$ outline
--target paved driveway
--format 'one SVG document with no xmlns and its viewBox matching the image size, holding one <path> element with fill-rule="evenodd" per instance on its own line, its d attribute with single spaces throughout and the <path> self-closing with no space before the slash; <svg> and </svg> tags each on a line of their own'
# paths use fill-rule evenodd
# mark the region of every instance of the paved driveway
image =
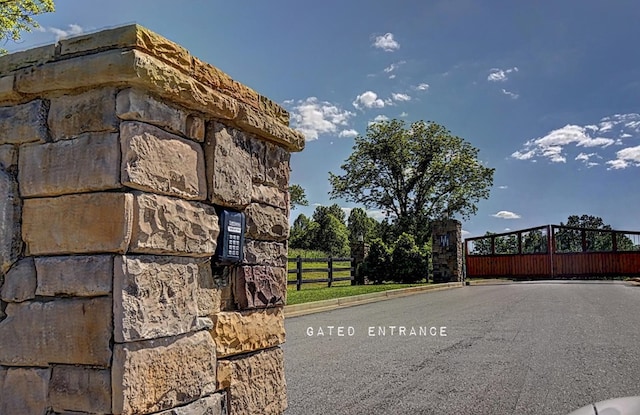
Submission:
<svg viewBox="0 0 640 415">
<path fill-rule="evenodd" d="M 286 415 L 339 414 L 555 414 L 562 415 L 590 402 L 621 396 L 640 395 L 640 288 L 613 282 L 538 282 L 470 287 L 418 295 L 322 313 L 286 319 L 287 342 L 284 346 L 289 405 Z"/>
</svg>

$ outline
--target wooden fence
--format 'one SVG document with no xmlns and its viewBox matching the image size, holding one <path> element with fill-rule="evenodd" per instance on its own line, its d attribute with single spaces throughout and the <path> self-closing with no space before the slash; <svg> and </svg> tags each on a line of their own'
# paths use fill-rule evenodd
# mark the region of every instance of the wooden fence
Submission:
<svg viewBox="0 0 640 415">
<path fill-rule="evenodd" d="M 302 258 L 299 256 L 295 258 L 288 258 L 289 262 L 295 262 L 295 269 L 289 269 L 288 274 L 296 274 L 296 280 L 292 280 L 288 281 L 288 285 L 296 284 L 296 289 L 299 291 L 304 283 L 327 283 L 328 288 L 332 286 L 333 282 L 342 281 L 355 281 L 355 272 L 356 266 L 353 258 L 332 257 L 324 258 Z M 304 273 L 326 273 L 328 278 L 304 278 Z M 326 264 L 326 268 L 305 268 L 302 264 L 313 264 L 311 263 L 319 264 L 317 263 Z M 350 271 L 350 277 L 334 277 L 334 273 L 342 271 Z M 333 263 L 350 262 L 350 267 L 336 267 Z"/>
</svg>

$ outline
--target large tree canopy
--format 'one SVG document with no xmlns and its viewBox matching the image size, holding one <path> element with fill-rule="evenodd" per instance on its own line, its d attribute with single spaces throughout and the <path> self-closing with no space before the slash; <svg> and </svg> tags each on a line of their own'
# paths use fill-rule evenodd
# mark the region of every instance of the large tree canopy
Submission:
<svg viewBox="0 0 640 415">
<path fill-rule="evenodd" d="M 39 27 L 39 24 L 31 17 L 39 14 L 54 11 L 54 4 L 53 0 L 0 0 L 0 42 L 5 42 L 9 40 L 15 41 L 20 40 L 21 32 L 26 31 L 28 32 L 35 28 Z M 4 54 L 8 51 L 0 47 L 0 55 Z"/>
<path fill-rule="evenodd" d="M 493 181 L 494 169 L 483 166 L 478 159 L 478 150 L 461 138 L 453 135 L 446 128 L 433 122 L 418 121 L 413 123 L 407 128 L 402 120 L 376 122 L 368 127 L 367 134 L 356 138 L 353 152 L 342 166 L 345 175 L 329 174 L 332 187 L 331 196 L 359 203 L 368 208 L 378 208 L 386 211 L 403 230 L 418 236 L 433 219 L 458 216 L 464 219 L 476 213 L 478 201 L 488 197 Z"/>
</svg>

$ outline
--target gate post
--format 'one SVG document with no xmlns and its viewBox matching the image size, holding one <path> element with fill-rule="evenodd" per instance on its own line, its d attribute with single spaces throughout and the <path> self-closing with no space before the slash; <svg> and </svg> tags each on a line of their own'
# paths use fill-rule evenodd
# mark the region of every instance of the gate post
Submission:
<svg viewBox="0 0 640 415">
<path fill-rule="evenodd" d="M 461 232 L 461 222 L 453 219 L 449 219 L 435 222 L 433 226 L 432 239 L 432 249 L 433 283 L 459 282 L 463 282 L 463 254 Z"/>
<path fill-rule="evenodd" d="M 554 225 L 547 225 L 547 239 L 548 241 L 547 246 L 547 250 L 549 258 L 550 274 L 550 278 L 555 278 L 554 265 L 554 257 L 556 246 L 555 247 Z"/>
<path fill-rule="evenodd" d="M 350 247 L 351 255 L 351 285 L 362 285 L 366 283 L 362 270 L 360 266 L 364 261 L 369 251 L 369 244 L 364 242 L 364 238 L 361 237 L 357 242 L 352 243 Z"/>
</svg>

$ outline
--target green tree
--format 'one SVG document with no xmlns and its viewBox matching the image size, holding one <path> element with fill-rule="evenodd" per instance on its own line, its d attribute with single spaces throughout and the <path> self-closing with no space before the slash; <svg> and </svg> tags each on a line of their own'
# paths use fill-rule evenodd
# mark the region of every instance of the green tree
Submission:
<svg viewBox="0 0 640 415">
<path fill-rule="evenodd" d="M 634 244 L 633 240 L 626 235 L 622 233 L 617 233 L 616 237 L 617 243 L 617 251 L 640 251 L 640 245 Z"/>
<path fill-rule="evenodd" d="M 53 12 L 55 9 L 53 0 L 0 0 L 0 40 L 5 42 L 9 40 L 15 41 L 20 40 L 22 32 L 29 32 L 34 28 L 38 28 L 39 24 L 35 20 L 33 16 L 49 12 Z M 7 53 L 6 49 L 0 48 L 0 56 Z"/>
<path fill-rule="evenodd" d="M 353 208 L 350 213 L 348 219 L 349 242 L 352 244 L 358 242 L 361 236 L 365 242 L 370 241 L 378 236 L 378 222 L 367 215 L 365 210 L 361 208 Z"/>
<path fill-rule="evenodd" d="M 490 232 L 486 232 L 484 237 L 482 239 L 474 240 L 472 245 L 473 249 L 469 252 L 473 255 L 488 255 L 492 254 L 491 245 L 491 240 L 494 239 L 494 250 L 493 254 L 518 254 L 518 240 L 517 233 L 502 235 L 492 236 L 497 234 Z M 525 237 L 523 240 L 523 252 L 525 252 L 525 245 L 526 243 L 531 244 L 532 248 L 526 248 L 531 250 L 537 242 L 533 237 L 525 243 Z"/>
<path fill-rule="evenodd" d="M 300 214 L 295 220 L 290 231 L 289 245 L 291 248 L 306 249 L 313 249 L 313 243 L 318 226 L 319 225 L 307 217 L 303 214 Z"/>
<path fill-rule="evenodd" d="M 312 236 L 313 239 L 312 248 L 326 252 L 334 256 L 345 256 L 349 254 L 348 237 L 348 231 L 344 221 L 345 213 L 337 204 L 328 207 L 324 206 L 318 206 L 314 212 L 313 219 L 317 226 Z"/>
<path fill-rule="evenodd" d="M 413 236 L 406 233 L 402 233 L 396 242 L 393 250 L 391 259 L 393 271 L 391 276 L 394 281 L 404 283 L 414 283 L 428 277 L 428 265 L 425 257 L 417 245 Z"/>
<path fill-rule="evenodd" d="M 296 206 L 308 206 L 308 201 L 306 197 L 305 190 L 301 186 L 296 184 L 291 184 L 289 188 L 290 208 L 293 210 Z"/>
<path fill-rule="evenodd" d="M 613 250 L 613 235 L 611 226 L 605 223 L 601 217 L 583 214 L 582 216 L 574 215 L 569 216 L 566 224 L 560 223 L 560 226 L 574 227 L 583 229 L 571 229 L 559 228 L 555 234 L 556 251 L 561 252 L 582 252 L 582 235 L 584 232 L 585 246 L 585 251 L 609 251 Z M 634 250 L 634 245 L 632 240 L 621 232 L 616 235 L 617 250 L 623 251 Z"/>
<path fill-rule="evenodd" d="M 611 232 L 599 232 L 593 230 L 612 230 L 610 226 L 605 224 L 601 217 L 583 214 L 582 216 L 574 215 L 569 216 L 566 224 L 560 223 L 560 226 L 574 227 L 577 228 L 590 229 L 589 231 L 577 229 L 571 229 L 559 228 L 555 235 L 556 251 L 561 252 L 583 252 L 582 239 L 583 231 L 585 238 L 585 247 L 586 251 L 609 251 L 613 249 L 613 244 Z"/>
<path fill-rule="evenodd" d="M 580 216 L 576 215 L 570 215 L 567 220 L 567 224 L 560 223 L 561 226 L 576 227 L 582 228 L 597 229 L 611 229 L 610 225 L 606 225 L 601 217 L 584 214 Z"/>
<path fill-rule="evenodd" d="M 547 235 L 543 234 L 542 229 L 535 229 L 522 234 L 522 253 L 547 253 L 547 243 L 548 239 Z"/>
<path fill-rule="evenodd" d="M 487 231 L 482 239 L 478 239 L 474 240 L 472 244 L 471 243 L 472 248 L 469 253 L 472 255 L 491 255 L 492 253 L 491 244 L 491 240 L 490 236 L 496 233 Z"/>
<path fill-rule="evenodd" d="M 368 254 L 362 266 L 362 272 L 369 280 L 377 284 L 384 282 L 391 274 L 391 251 L 381 238 L 372 239 Z"/>
<path fill-rule="evenodd" d="M 332 215 L 342 223 L 344 224 L 346 219 L 345 213 L 339 205 L 335 203 L 329 206 L 317 206 L 314 212 L 314 220 L 318 220 L 321 215 Z"/>
<path fill-rule="evenodd" d="M 502 235 L 494 237 L 494 246 L 496 254 L 518 254 L 518 240 L 516 234 L 509 234 L 507 235 Z"/>
<path fill-rule="evenodd" d="M 393 120 L 370 124 L 366 136 L 356 137 L 353 152 L 342 166 L 345 175 L 329 174 L 332 187 L 331 196 L 335 198 L 339 197 L 361 204 L 366 208 L 377 208 L 387 211 L 394 219 L 395 224 L 403 231 L 415 235 L 421 245 L 430 238 L 430 220 L 457 215 L 466 218 L 476 213 L 478 201 L 488 197 L 493 181 L 494 169 L 485 167 L 478 159 L 478 150 L 461 138 L 454 136 L 442 126 L 432 122 L 417 121 L 407 128 L 402 120 Z"/>
<path fill-rule="evenodd" d="M 387 245 L 392 245 L 399 236 L 398 229 L 392 222 L 388 217 L 377 223 L 377 237 L 381 238 Z"/>
<path fill-rule="evenodd" d="M 346 256 L 349 254 L 348 237 L 348 233 L 345 225 L 332 215 L 329 215 L 318 223 L 318 227 L 315 233 L 315 241 L 314 248 L 328 253 L 333 256 Z"/>
</svg>

